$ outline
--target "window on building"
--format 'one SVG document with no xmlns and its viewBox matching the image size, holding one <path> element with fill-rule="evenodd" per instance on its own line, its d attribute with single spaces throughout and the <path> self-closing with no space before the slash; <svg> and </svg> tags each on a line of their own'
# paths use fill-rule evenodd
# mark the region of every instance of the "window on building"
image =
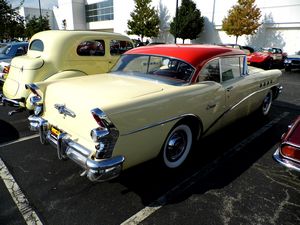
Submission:
<svg viewBox="0 0 300 225">
<path fill-rule="evenodd" d="M 112 20 L 114 19 L 113 6 L 113 0 L 105 0 L 100 2 L 88 5 L 86 5 L 86 21 L 89 22 L 99 21 Z"/>
<path fill-rule="evenodd" d="M 77 48 L 77 54 L 81 56 L 104 56 L 105 54 L 105 42 L 102 40 L 97 40 L 93 41 L 87 41 L 81 42 Z"/>
<path fill-rule="evenodd" d="M 110 54 L 113 55 L 120 55 L 127 51 L 128 50 L 132 49 L 133 47 L 132 43 L 128 41 L 112 40 L 111 39 L 110 46 Z"/>
</svg>

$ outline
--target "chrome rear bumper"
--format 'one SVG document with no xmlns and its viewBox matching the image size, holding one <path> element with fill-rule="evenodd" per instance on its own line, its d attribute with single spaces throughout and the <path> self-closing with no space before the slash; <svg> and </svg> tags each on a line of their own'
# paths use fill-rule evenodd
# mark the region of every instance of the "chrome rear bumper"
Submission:
<svg viewBox="0 0 300 225">
<path fill-rule="evenodd" d="M 8 115 L 10 116 L 14 114 L 15 113 L 21 112 L 25 110 L 26 109 L 25 106 L 25 98 L 13 99 L 8 98 L 6 97 L 2 94 L 0 94 L 0 105 L 5 106 L 6 104 L 13 107 L 15 107 L 18 109 L 9 112 Z"/>
<path fill-rule="evenodd" d="M 283 157 L 282 156 L 280 153 L 280 148 L 278 148 L 273 155 L 274 160 L 276 161 L 280 164 L 292 170 L 300 173 L 300 164 L 293 161 L 287 159 Z"/>
<path fill-rule="evenodd" d="M 68 133 L 62 133 L 58 135 L 57 139 L 53 138 L 50 131 L 48 122 L 40 117 L 32 115 L 28 118 L 30 123 L 30 129 L 33 131 L 38 131 L 40 136 L 41 144 L 48 143 L 54 146 L 57 150 L 58 156 L 60 158 L 69 158 L 85 170 L 82 174 L 87 176 L 91 181 L 104 181 L 112 179 L 118 176 L 121 172 L 123 163 L 125 159 L 124 156 L 115 156 L 110 158 L 100 159 L 96 159 L 93 154 L 93 151 L 84 147 L 76 142 L 70 139 Z"/>
</svg>

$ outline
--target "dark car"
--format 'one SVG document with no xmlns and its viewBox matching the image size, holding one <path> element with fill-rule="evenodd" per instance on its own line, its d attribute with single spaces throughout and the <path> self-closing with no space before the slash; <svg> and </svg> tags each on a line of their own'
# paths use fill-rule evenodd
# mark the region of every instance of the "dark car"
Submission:
<svg viewBox="0 0 300 225">
<path fill-rule="evenodd" d="M 285 72 L 286 71 L 291 71 L 293 69 L 300 69 L 300 51 L 298 51 L 295 55 L 291 55 L 287 56 L 287 57 L 284 61 Z"/>
<path fill-rule="evenodd" d="M 293 122 L 294 123 L 290 125 L 288 130 L 282 137 L 281 143 L 279 147 L 274 154 L 273 157 L 277 162 L 286 167 L 294 171 L 300 172 L 300 116 Z"/>
<path fill-rule="evenodd" d="M 0 50 L 0 61 L 9 62 L 10 64 L 10 62 L 14 57 L 23 55 L 27 53 L 28 46 L 28 42 L 14 42 L 12 43 L 8 43 L 3 47 Z"/>
</svg>

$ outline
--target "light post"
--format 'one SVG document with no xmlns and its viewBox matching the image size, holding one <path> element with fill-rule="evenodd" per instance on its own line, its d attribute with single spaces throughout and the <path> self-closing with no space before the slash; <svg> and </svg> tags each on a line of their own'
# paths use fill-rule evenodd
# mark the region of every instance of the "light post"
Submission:
<svg viewBox="0 0 300 225">
<path fill-rule="evenodd" d="M 39 2 L 39 7 L 40 19 L 40 21 L 42 17 L 41 6 L 40 0 L 38 0 Z"/>
<path fill-rule="evenodd" d="M 176 44 L 177 43 L 177 39 L 178 25 L 178 0 L 176 0 L 176 5 L 175 20 L 175 38 L 174 43 Z"/>
</svg>

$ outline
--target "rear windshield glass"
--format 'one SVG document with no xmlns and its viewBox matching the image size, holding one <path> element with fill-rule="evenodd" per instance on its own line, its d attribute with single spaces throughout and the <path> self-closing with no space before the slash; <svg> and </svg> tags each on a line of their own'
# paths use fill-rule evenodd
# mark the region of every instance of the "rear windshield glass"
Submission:
<svg viewBox="0 0 300 225">
<path fill-rule="evenodd" d="M 195 70 L 192 66 L 185 62 L 176 59 L 163 56 L 139 55 L 127 54 L 129 55 L 122 55 L 120 59 L 112 69 L 111 71 L 115 73 L 123 75 L 127 75 L 139 77 L 145 79 L 149 79 L 166 83 L 174 85 L 180 85 L 184 84 L 189 83 L 193 75 Z"/>
<path fill-rule="evenodd" d="M 34 40 L 30 43 L 30 45 L 29 49 L 31 50 L 40 51 L 42 52 L 44 49 L 44 45 L 42 41 L 38 39 Z"/>
</svg>

